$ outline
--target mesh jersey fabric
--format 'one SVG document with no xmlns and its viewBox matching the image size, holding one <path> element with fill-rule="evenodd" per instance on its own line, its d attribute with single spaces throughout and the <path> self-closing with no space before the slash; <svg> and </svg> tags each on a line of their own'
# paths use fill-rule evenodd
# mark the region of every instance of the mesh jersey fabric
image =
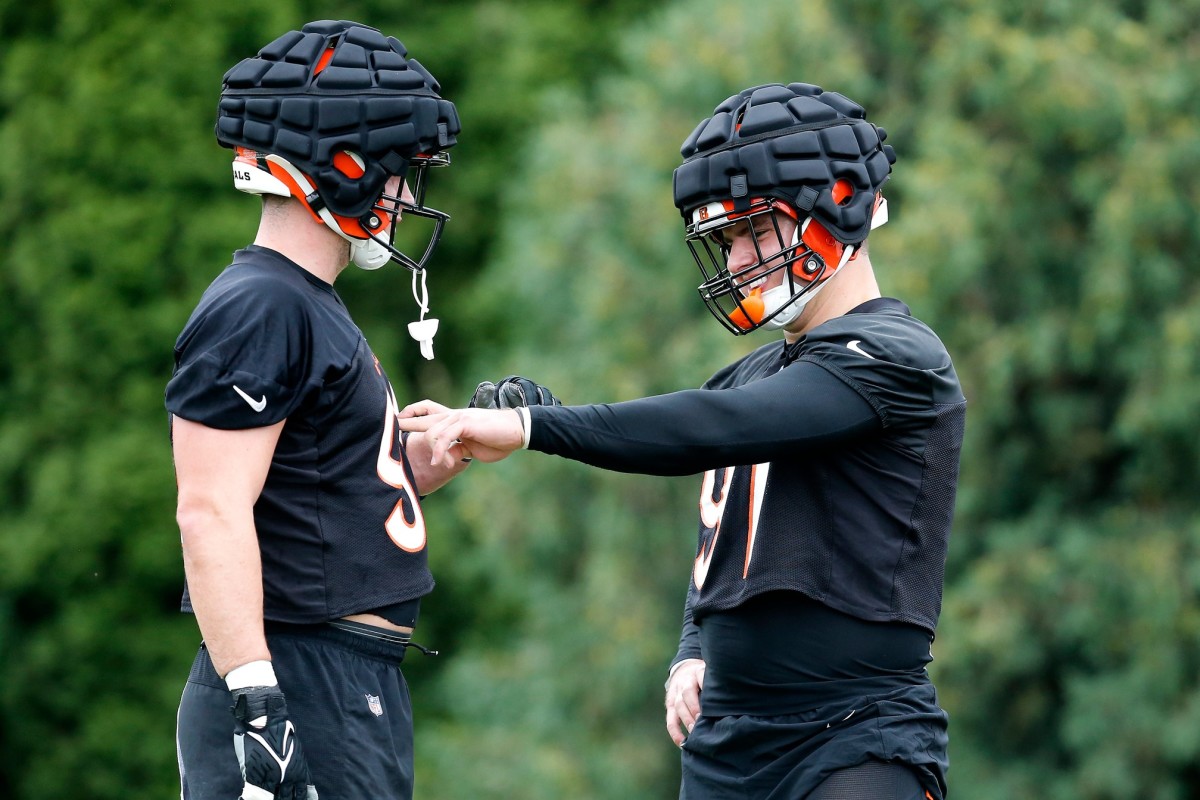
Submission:
<svg viewBox="0 0 1200 800">
<path fill-rule="evenodd" d="M 177 339 L 174 372 L 165 392 L 166 409 L 173 415 L 217 429 L 241 429 L 271 425 L 286 419 L 254 515 L 262 558 L 265 619 L 300 624 L 319 622 L 420 597 L 432 590 L 434 580 L 428 568 L 424 519 L 395 420 L 398 408 L 390 383 L 332 286 L 272 250 L 252 245 L 235 253 L 233 261 L 209 286 Z M 185 586 L 182 610 L 191 611 L 190 597 Z"/>
<path fill-rule="evenodd" d="M 882 433 L 800 452 L 772 461 L 715 470 L 705 486 L 727 486 L 719 504 L 708 498 L 714 512 L 700 521 L 698 556 L 687 604 L 693 622 L 712 610 L 732 608 L 761 592 L 779 589 L 796 590 L 839 611 L 870 621 L 912 623 L 934 633 L 938 618 L 965 413 L 965 400 L 948 354 L 939 339 L 898 301 L 880 298 L 819 326 L 790 346 L 768 345 L 717 374 L 705 387 L 716 391 L 757 380 L 783 365 L 811 362 L 834 374 L 870 404 L 883 423 Z M 805 397 L 795 397 L 795 415 L 803 417 Z"/>
<path fill-rule="evenodd" d="M 921 787 L 917 778 L 911 769 L 904 765 L 877 761 L 870 761 L 863 764 L 838 771 L 823 781 L 805 800 L 926 800 L 930 796 Z"/>
<path fill-rule="evenodd" d="M 680 659 L 699 653 L 690 617 L 733 607 L 758 594 L 779 589 L 798 591 L 837 610 L 865 620 L 909 622 L 933 632 L 940 612 L 942 576 L 953 506 L 966 402 L 947 351 L 935 334 L 896 299 L 877 298 L 815 328 L 794 343 L 772 342 L 718 372 L 703 388 L 615 404 L 530 408 L 530 448 L 624 471 L 657 474 L 706 473 L 701 494 L 700 536 Z"/>
</svg>

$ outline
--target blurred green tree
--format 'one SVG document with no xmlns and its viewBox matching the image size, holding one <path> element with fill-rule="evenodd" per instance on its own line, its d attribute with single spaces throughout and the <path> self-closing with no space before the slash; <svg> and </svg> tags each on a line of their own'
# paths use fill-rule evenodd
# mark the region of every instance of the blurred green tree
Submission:
<svg viewBox="0 0 1200 800">
<path fill-rule="evenodd" d="M 171 714 L 196 637 L 194 623 L 177 613 L 180 565 L 173 515 L 173 481 L 161 396 L 175 334 L 191 303 L 237 240 L 251 236 L 254 223 L 221 186 L 225 162 L 203 135 L 212 128 L 214 91 L 226 63 L 297 13 L 285 3 L 248 2 L 217 9 L 201 3 L 2 3 L 0 16 L 6 39 L 0 82 L 0 145 L 8 156 L 0 167 L 0 240 L 4 241 L 0 288 L 0 637 L 0 704 L 5 756 L 0 773 L 0 796 L 97 798 L 178 793 L 173 767 Z"/>
<path fill-rule="evenodd" d="M 1042 5 L 963 3 L 938 10 L 938 30 L 914 69 L 922 118 L 913 119 L 910 178 L 900 182 L 907 211 L 885 243 L 915 268 L 898 273 L 900 290 L 923 295 L 926 316 L 951 344 L 971 403 L 958 517 L 936 672 L 954 720 L 951 785 L 966 785 L 982 800 L 1023 794 L 1048 798 L 1196 797 L 1200 779 L 1196 555 L 1198 447 L 1197 343 L 1198 147 L 1197 4 L 1061 2 Z M 871 29 L 879 42 L 891 23 L 886 11 Z"/>
<path fill-rule="evenodd" d="M 753 4 L 450 0 L 436 5 L 353 0 L 335 12 L 398 33 L 458 104 L 466 133 L 429 197 L 454 216 L 430 276 L 434 314 L 444 319 L 435 363 L 421 362 L 403 327 L 414 316 L 406 273 L 349 274 L 338 285 L 404 397 L 464 401 L 477 381 L 519 371 L 546 383 L 568 402 L 610 401 L 692 386 L 757 342 L 724 335 L 689 289 L 698 282 L 669 193 L 679 143 L 721 98 L 755 82 L 808 80 L 862 101 L 901 154 L 889 193 L 893 219 L 872 244 L 885 292 L 903 298 L 946 339 L 971 400 L 960 499 L 934 676 L 952 718 L 951 792 L 983 800 L 1022 795 L 1057 800 L 1200 798 L 1200 513 L 1193 488 L 1200 463 L 1200 317 L 1196 266 L 1200 173 L 1200 6 L 1193 0 L 1055 0 L 1051 2 L 762 0 Z M 170 345 L 200 291 L 254 231 L 256 202 L 228 188 L 228 156 L 210 137 L 222 71 L 280 32 L 331 11 L 313 1 L 0 3 L 0 153 L 0 460 L 0 797 L 171 796 L 177 789 L 171 740 L 175 705 L 198 633 L 177 610 L 181 571 L 162 390 L 170 371 Z M 427 501 L 437 588 L 423 611 L 421 635 L 444 656 L 405 662 L 417 702 L 418 797 L 655 798 L 675 792 L 677 758 L 661 724 L 660 686 L 674 646 L 693 540 L 696 481 L 619 476 L 536 455 L 477 467 Z"/>
<path fill-rule="evenodd" d="M 523 369 L 574 402 L 620 399 L 697 384 L 743 344 L 724 339 L 680 284 L 691 279 L 668 189 L 675 145 L 723 95 L 756 82 L 801 79 L 846 92 L 887 125 L 902 156 L 890 194 L 895 222 L 875 238 L 885 291 L 906 299 L 951 344 L 971 400 L 957 533 L 952 545 L 945 619 L 934 671 L 953 719 L 951 788 L 985 800 L 1021 794 L 1051 798 L 1195 797 L 1198 759 L 1196 503 L 1189 489 L 1197 473 L 1196 269 L 1187 257 L 1197 245 L 1196 8 L 1162 3 L 912 4 L 766 2 L 749 9 L 716 3 L 676 5 L 628 38 L 619 75 L 601 84 L 601 105 L 550 97 L 559 115 L 529 151 L 529 175 L 510 194 L 507 242 L 477 286 L 474 309 L 487 311 L 488 341 L 477 349 L 478 377 Z M 504 640 L 465 655 L 443 679 L 447 720 L 425 741 L 449 765 L 464 746 L 492 762 L 497 789 L 471 784 L 470 794 L 499 797 L 536 774 L 542 796 L 627 797 L 630 773 L 646 797 L 670 792 L 675 771 L 660 721 L 658 680 L 670 655 L 691 542 L 673 568 L 644 549 L 661 536 L 690 536 L 689 482 L 609 475 L 524 456 L 521 463 L 465 479 L 446 495 L 479 521 L 460 550 L 494 554 L 482 568 L 498 596 L 509 596 Z M 555 572 L 564 538 L 585 568 L 612 567 L 598 585 L 645 586 L 646 593 L 579 597 L 580 571 Z M 505 683 L 504 703 L 461 727 L 487 683 Z M 624 694 L 625 661 L 644 653 L 642 695 Z M 540 758 L 507 766 L 493 757 L 511 748 L 516 735 Z M 588 638 L 614 647 L 582 662 Z M 656 758 L 632 759 L 622 748 L 628 739 Z M 546 712 L 552 698 L 586 715 Z M 636 628 L 636 648 L 611 632 Z M 505 578 L 500 563 L 517 565 L 520 579 Z M 660 610 L 647 616 L 645 599 L 654 595 Z M 593 719 L 589 699 L 612 716 Z M 686 546 L 663 542 L 660 557 Z"/>
<path fill-rule="evenodd" d="M 222 73 L 281 32 L 330 11 L 316 2 L 174 2 L 22 3 L 0 0 L 0 26 L 9 45 L 0 56 L 0 142 L 9 156 L 0 167 L 0 234 L 4 240 L 0 288 L 0 748 L 0 797 L 119 797 L 135 791 L 156 797 L 176 792 L 172 715 L 197 636 L 194 621 L 177 613 L 181 573 L 162 388 L 170 373 L 170 345 L 203 287 L 254 232 L 257 203 L 228 189 L 229 153 L 215 146 L 211 133 Z M 563 83 L 585 87 L 622 21 L 642 9 L 633 2 L 562 4 L 453 2 L 437 4 L 343 3 L 337 13 L 394 30 L 466 98 L 464 116 L 484 121 L 473 144 L 480 169 L 435 191 L 487 198 L 514 167 L 522 128 L 505 125 L 507 113 L 526 118 L 541 87 Z M 407 306 L 408 276 L 399 270 L 379 284 L 347 281 L 347 295 L 361 310 L 381 353 L 400 363 L 398 389 L 419 360 L 396 321 L 397 297 Z M 446 242 L 448 287 L 474 273 L 499 218 L 493 210 L 471 221 L 466 205 L 452 207 L 464 243 Z M 450 324 L 443 340 L 452 352 L 456 332 Z M 445 371 L 434 368 L 427 379 L 446 382 Z M 580 28 L 593 30 L 590 38 L 569 35 Z"/>
</svg>

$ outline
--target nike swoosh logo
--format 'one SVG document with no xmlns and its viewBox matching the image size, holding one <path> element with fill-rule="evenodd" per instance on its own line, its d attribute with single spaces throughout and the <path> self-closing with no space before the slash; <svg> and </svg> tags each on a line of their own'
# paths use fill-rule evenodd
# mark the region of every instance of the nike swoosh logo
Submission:
<svg viewBox="0 0 1200 800">
<path fill-rule="evenodd" d="M 244 399 L 255 412 L 262 412 L 265 408 L 267 404 L 265 393 L 260 400 L 256 401 L 236 385 L 233 385 L 233 389 Z"/>
<path fill-rule="evenodd" d="M 861 340 L 853 340 L 847 343 L 847 348 L 858 354 L 868 358 L 875 359 L 870 354 L 862 350 L 860 346 Z"/>
<path fill-rule="evenodd" d="M 286 720 L 280 747 L 282 754 L 276 752 L 272 744 L 263 736 L 253 731 L 248 731 L 245 735 L 255 739 L 279 767 L 279 778 L 281 782 L 287 777 L 287 770 L 295 752 L 295 740 L 294 727 L 290 720 Z"/>
</svg>

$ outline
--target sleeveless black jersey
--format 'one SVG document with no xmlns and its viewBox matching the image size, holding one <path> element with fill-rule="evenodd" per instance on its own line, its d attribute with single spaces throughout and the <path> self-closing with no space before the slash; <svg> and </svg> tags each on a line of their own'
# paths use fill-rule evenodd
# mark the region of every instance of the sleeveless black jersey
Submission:
<svg viewBox="0 0 1200 800">
<path fill-rule="evenodd" d="M 941 341 L 899 301 L 880 297 L 815 328 L 794 343 L 771 342 L 717 373 L 703 388 L 618 404 L 556 408 L 530 407 L 530 447 L 615 470 L 653 474 L 705 473 L 700 498 L 699 544 L 689 589 L 682 656 L 700 654 L 694 623 L 708 613 L 731 609 L 762 593 L 778 590 L 797 591 L 835 610 L 865 621 L 911 623 L 933 633 L 937 623 L 965 415 L 965 400 L 950 359 Z"/>
<path fill-rule="evenodd" d="M 262 560 L 265 619 L 293 623 L 320 622 L 424 596 L 434 585 L 427 563 L 425 523 L 396 422 L 399 407 L 385 374 L 333 287 L 272 250 L 252 245 L 236 253 L 232 264 L 209 286 L 176 342 L 174 373 L 166 389 L 166 408 L 171 414 L 218 429 L 242 429 L 267 426 L 286 419 L 254 514 Z M 192 611 L 185 586 L 182 610 Z"/>
</svg>

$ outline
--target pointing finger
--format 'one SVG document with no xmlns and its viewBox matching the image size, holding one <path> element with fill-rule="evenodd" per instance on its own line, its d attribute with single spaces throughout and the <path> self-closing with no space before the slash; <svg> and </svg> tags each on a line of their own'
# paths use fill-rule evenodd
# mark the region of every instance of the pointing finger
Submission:
<svg viewBox="0 0 1200 800">
<path fill-rule="evenodd" d="M 399 413 L 399 417 L 403 419 L 405 418 L 447 413 L 450 409 L 445 406 L 428 399 L 425 399 L 405 406 Z"/>
<path fill-rule="evenodd" d="M 397 422 L 397 426 L 401 431 L 418 432 L 423 432 L 428 431 L 445 419 L 447 415 L 442 413 L 434 413 L 422 416 L 418 416 L 400 417 Z"/>
</svg>

